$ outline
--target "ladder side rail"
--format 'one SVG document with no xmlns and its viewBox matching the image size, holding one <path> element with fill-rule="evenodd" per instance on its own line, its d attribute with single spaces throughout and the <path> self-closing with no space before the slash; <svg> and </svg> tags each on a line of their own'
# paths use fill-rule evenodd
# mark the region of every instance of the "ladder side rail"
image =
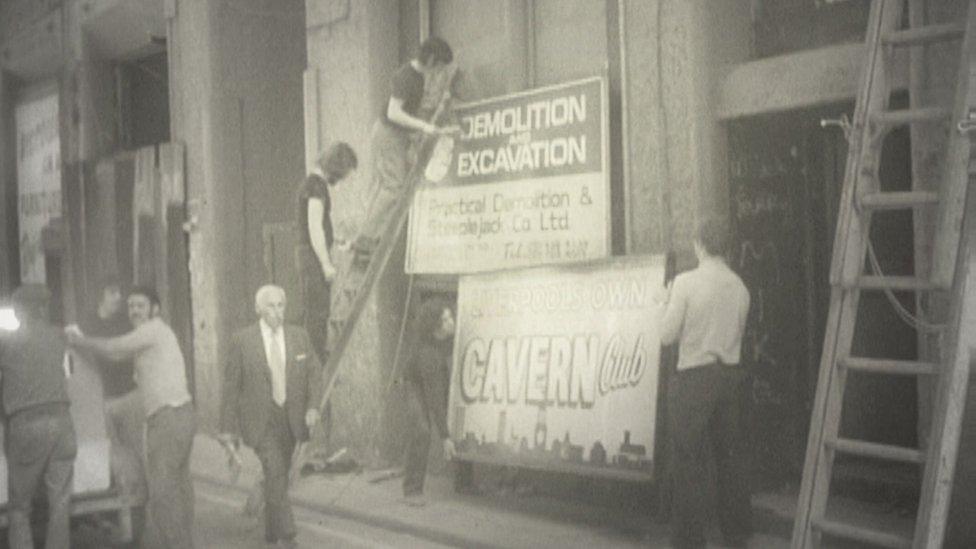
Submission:
<svg viewBox="0 0 976 549">
<path fill-rule="evenodd" d="M 814 546 L 812 520 L 818 513 L 822 515 L 826 505 L 833 451 L 827 456 L 824 444 L 825 424 L 834 424 L 833 432 L 839 424 L 845 373 L 837 370 L 838 349 L 850 349 L 858 302 L 859 290 L 843 290 L 844 274 L 852 271 L 855 278 L 862 270 L 867 237 L 867 226 L 862 223 L 855 208 L 857 185 L 862 176 L 864 150 L 872 145 L 868 132 L 870 112 L 887 107 L 889 80 L 881 37 L 896 28 L 900 17 L 902 3 L 879 0 L 872 3 L 869 27 L 866 34 L 867 62 L 862 72 L 849 146 L 832 258 L 830 278 L 832 290 L 816 394 L 813 407 L 802 481 L 793 533 L 793 548 L 805 548 Z M 851 247 L 859 251 L 859 255 L 851 254 Z M 846 263 L 854 263 L 853 269 Z"/>
<path fill-rule="evenodd" d="M 962 42 L 951 124 L 941 191 L 942 197 L 939 207 L 933 258 L 931 280 L 943 288 L 952 288 L 959 248 L 958 243 L 961 234 L 969 175 L 967 168 L 970 157 L 971 142 L 968 136 L 957 129 L 956 124 L 968 118 L 970 112 L 976 108 L 976 2 L 970 0 L 965 26 L 965 34 Z"/>
<path fill-rule="evenodd" d="M 959 309 L 954 320 L 954 340 L 945 364 L 946 369 L 940 378 L 939 388 L 933 420 L 932 436 L 923 479 L 920 506 L 915 529 L 915 547 L 936 549 L 942 547 L 951 496 L 970 375 L 970 362 L 974 357 L 971 344 L 963 334 L 976 333 L 976 257 L 971 255 L 959 263 L 964 273 L 965 282 L 958 285 Z"/>
<path fill-rule="evenodd" d="M 857 299 L 848 294 L 860 293 L 856 289 L 848 291 L 836 286 L 831 289 L 830 305 L 827 322 L 828 330 L 825 335 L 816 394 L 812 412 L 803 472 L 793 532 L 792 548 L 814 548 L 812 525 L 815 516 L 822 516 L 827 498 L 825 493 L 829 488 L 831 466 L 834 452 L 825 448 L 825 438 L 837 435 L 837 429 L 831 429 L 829 434 L 824 428 L 832 423 L 839 425 L 839 421 L 832 421 L 835 417 L 839 418 L 844 386 L 846 382 L 846 369 L 835 368 L 837 349 L 843 346 L 849 347 L 850 337 L 845 337 L 844 330 L 852 322 L 857 310 Z"/>
<path fill-rule="evenodd" d="M 960 258 L 955 269 L 952 305 L 944 348 L 943 371 L 940 376 L 932 421 L 931 436 L 922 484 L 920 507 L 917 517 L 914 546 L 921 548 L 937 548 L 942 546 L 951 496 L 970 373 L 970 362 L 973 358 L 972 345 L 969 335 L 976 333 L 976 237 L 976 193 L 971 191 L 966 194 L 963 212 L 967 214 L 962 233 L 957 240 L 957 253 Z M 976 185 L 976 147 L 970 151 L 967 186 Z"/>
<path fill-rule="evenodd" d="M 886 61 L 886 47 L 881 44 L 881 36 L 895 29 L 900 18 L 902 1 L 876 0 L 871 5 L 870 23 L 866 37 L 866 63 L 860 76 L 859 89 L 852 124 L 843 185 L 839 203 L 839 212 L 835 233 L 829 281 L 832 285 L 845 281 L 849 283 L 859 276 L 864 257 L 852 257 L 851 243 L 862 238 L 861 233 L 867 229 L 858 223 L 856 205 L 859 195 L 864 193 L 860 183 L 865 175 L 865 160 L 871 161 L 873 165 L 867 167 L 872 178 L 876 173 L 880 152 L 873 158 L 864 154 L 875 144 L 869 131 L 873 126 L 870 120 L 872 112 L 881 112 L 887 108 L 890 92 L 890 76 Z"/>
</svg>

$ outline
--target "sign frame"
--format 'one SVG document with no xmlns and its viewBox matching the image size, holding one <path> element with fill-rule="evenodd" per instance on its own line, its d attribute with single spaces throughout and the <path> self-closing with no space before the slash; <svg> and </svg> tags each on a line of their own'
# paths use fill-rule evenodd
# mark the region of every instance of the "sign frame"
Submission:
<svg viewBox="0 0 976 549">
<path fill-rule="evenodd" d="M 654 423 L 652 439 L 646 443 L 651 455 L 649 467 L 635 468 L 602 466 L 588 462 L 561 461 L 543 458 L 535 454 L 534 450 L 527 454 L 506 452 L 484 452 L 465 448 L 465 444 L 458 434 L 457 419 L 457 408 L 466 406 L 459 404 L 458 386 L 464 343 L 458 339 L 465 321 L 459 309 L 457 316 L 448 405 L 448 425 L 457 448 L 454 460 L 463 465 L 480 464 L 515 467 L 527 469 L 630 482 L 656 482 L 662 460 L 666 462 L 666 456 L 656 454 L 661 447 L 657 438 L 666 434 L 666 426 L 661 425 L 660 405 L 666 394 L 664 364 L 659 362 L 661 347 L 653 345 L 646 350 L 651 354 L 656 372 L 654 401 L 650 404 Z M 544 265 L 525 270 L 540 273 L 548 271 L 568 271 L 572 273 L 583 274 L 589 271 L 598 272 L 602 269 L 645 265 L 662 269 L 661 285 L 663 289 L 667 272 L 667 262 L 664 254 L 619 256 L 576 263 Z M 497 271 L 470 276 L 494 279 L 506 276 L 508 272 Z M 655 286 L 651 284 L 650 291 L 654 291 Z"/>
<path fill-rule="evenodd" d="M 603 192 L 602 197 L 604 201 L 603 214 L 605 236 L 603 244 L 605 253 L 601 256 L 587 258 L 581 261 L 565 260 L 554 261 L 538 260 L 530 263 L 510 266 L 501 266 L 480 270 L 461 273 L 441 271 L 418 271 L 416 267 L 416 255 L 418 247 L 418 239 L 414 223 L 409 221 L 407 228 L 407 247 L 405 261 L 405 271 L 409 274 L 423 276 L 478 274 L 537 267 L 548 265 L 569 265 L 604 260 L 612 257 L 613 235 L 612 208 L 613 191 L 610 170 L 609 151 L 609 86 L 607 73 L 520 91 L 458 104 L 454 106 L 453 110 L 462 110 L 543 93 L 549 93 L 572 87 L 587 85 L 597 81 L 600 91 L 600 148 Z M 415 218 L 418 205 L 418 197 L 416 194 L 411 205 L 410 216 L 411 221 Z M 477 184 L 492 185 L 504 185 L 513 181 L 497 181 Z M 433 187 L 429 181 L 423 180 L 419 191 Z M 461 188 L 468 185 L 452 185 L 448 188 Z M 549 178 L 557 178 L 562 176 L 549 176 Z"/>
</svg>

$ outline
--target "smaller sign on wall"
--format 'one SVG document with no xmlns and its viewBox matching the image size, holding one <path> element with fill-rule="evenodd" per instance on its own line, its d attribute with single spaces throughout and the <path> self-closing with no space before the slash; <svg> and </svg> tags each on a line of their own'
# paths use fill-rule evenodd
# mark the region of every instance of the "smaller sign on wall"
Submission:
<svg viewBox="0 0 976 549">
<path fill-rule="evenodd" d="M 663 308 L 656 300 L 665 280 L 663 256 L 621 258 L 575 266 L 563 266 L 462 277 L 459 288 L 458 321 L 450 394 L 449 427 L 463 459 L 515 463 L 547 469 L 600 473 L 626 472 L 651 477 L 653 462 L 660 345 L 658 324 Z"/>
<path fill-rule="evenodd" d="M 462 129 L 449 160 L 444 162 L 445 177 L 436 185 L 426 185 L 418 190 L 411 210 L 408 243 L 407 271 L 411 273 L 470 273 L 603 258 L 609 255 L 609 190 L 606 162 L 606 108 L 604 80 L 595 78 L 459 106 L 454 111 Z"/>
<path fill-rule="evenodd" d="M 62 209 L 58 97 L 56 92 L 45 96 L 18 104 L 15 109 L 15 119 L 17 138 L 17 175 L 19 226 L 19 243 L 21 278 L 22 282 L 45 283 L 46 279 L 43 248 L 41 238 L 43 228 L 54 218 L 60 217 Z"/>
</svg>

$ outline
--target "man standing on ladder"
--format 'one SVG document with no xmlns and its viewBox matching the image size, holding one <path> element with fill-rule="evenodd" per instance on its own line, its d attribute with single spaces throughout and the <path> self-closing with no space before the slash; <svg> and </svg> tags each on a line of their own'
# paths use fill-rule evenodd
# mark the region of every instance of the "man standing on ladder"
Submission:
<svg viewBox="0 0 976 549">
<path fill-rule="evenodd" d="M 679 344 L 679 361 L 668 387 L 668 415 L 674 451 L 673 474 L 672 544 L 676 548 L 704 548 L 708 490 L 707 443 L 716 462 L 720 527 L 727 546 L 744 548 L 751 533 L 751 508 L 744 451 L 746 434 L 742 426 L 744 401 L 747 393 L 747 372 L 739 365 L 742 340 L 750 301 L 749 293 L 742 281 L 729 267 L 724 259 L 728 244 L 728 235 L 723 226 L 712 220 L 705 220 L 699 227 L 693 247 L 699 262 L 697 269 L 676 276 L 669 296 L 661 327 L 661 345 Z"/>
<path fill-rule="evenodd" d="M 371 139 L 372 196 L 363 227 L 353 245 L 356 261 L 360 265 L 367 264 L 373 252 L 379 244 L 379 240 L 395 206 L 408 184 L 410 139 L 413 132 L 435 135 L 454 133 L 458 128 L 451 126 L 439 127 L 418 117 L 424 91 L 425 76 L 435 75 L 453 61 L 453 52 L 445 41 L 436 37 L 430 37 L 421 44 L 418 56 L 398 69 L 392 78 L 390 95 L 382 106 L 379 119 L 372 128 Z"/>
<path fill-rule="evenodd" d="M 298 195 L 298 244 L 297 255 L 304 308 L 304 326 L 311 338 L 313 346 L 320 360 L 325 361 L 327 326 L 330 310 L 330 289 L 337 272 L 331 253 L 335 238 L 331 215 L 331 202 L 330 188 L 349 176 L 358 167 L 358 160 L 352 148 L 346 142 L 336 142 L 320 154 L 315 167 L 301 185 Z"/>
</svg>

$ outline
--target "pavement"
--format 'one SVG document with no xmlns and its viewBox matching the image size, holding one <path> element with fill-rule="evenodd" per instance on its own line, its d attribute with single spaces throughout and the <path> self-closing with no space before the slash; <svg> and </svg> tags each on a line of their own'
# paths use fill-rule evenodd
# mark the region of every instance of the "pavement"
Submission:
<svg viewBox="0 0 976 549">
<path fill-rule="evenodd" d="M 558 494 L 541 494 L 517 486 L 513 489 L 480 489 L 474 494 L 455 493 L 450 470 L 429 476 L 425 489 L 427 506 L 411 507 L 401 502 L 400 478 L 370 483 L 381 472 L 371 471 L 338 475 L 314 474 L 297 480 L 289 492 L 297 515 L 322 517 L 316 524 L 322 526 L 349 521 L 421 541 L 420 546 L 446 546 L 480 548 L 509 547 L 668 547 L 668 526 L 654 521 L 648 509 L 634 498 L 615 498 L 614 490 L 606 491 L 584 479 L 569 479 L 554 484 L 593 494 L 592 498 L 562 497 Z M 191 467 L 199 491 L 220 493 L 224 501 L 236 501 L 242 510 L 248 493 L 260 476 L 260 465 L 251 451 L 242 451 L 243 469 L 236 481 L 230 475 L 225 452 L 213 438 L 200 434 L 195 441 Z M 788 547 L 788 539 L 759 533 L 751 540 L 750 547 L 758 549 Z M 415 545 L 396 542 L 391 546 Z"/>
</svg>

